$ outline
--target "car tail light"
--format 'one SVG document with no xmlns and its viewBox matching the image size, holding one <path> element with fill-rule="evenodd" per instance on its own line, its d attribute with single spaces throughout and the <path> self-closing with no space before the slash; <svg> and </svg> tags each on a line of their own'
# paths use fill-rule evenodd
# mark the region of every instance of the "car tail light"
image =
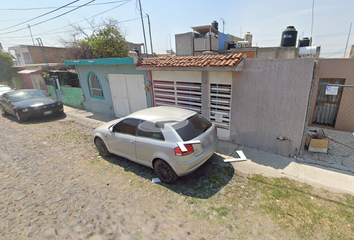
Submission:
<svg viewBox="0 0 354 240">
<path fill-rule="evenodd" d="M 215 125 L 215 131 L 217 134 L 217 127 Z"/>
<path fill-rule="evenodd" d="M 187 145 L 183 145 L 185 146 L 187 150 L 186 152 L 181 152 L 183 151 L 179 148 L 181 147 L 178 147 L 174 148 L 174 151 L 176 156 L 180 156 L 187 155 L 195 151 L 194 150 L 194 149 L 192 144 L 185 144 Z"/>
</svg>

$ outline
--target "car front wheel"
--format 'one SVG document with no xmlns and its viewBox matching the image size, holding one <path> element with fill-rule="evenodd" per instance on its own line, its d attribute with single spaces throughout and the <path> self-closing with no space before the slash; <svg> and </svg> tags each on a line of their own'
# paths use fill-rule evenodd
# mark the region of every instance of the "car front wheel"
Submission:
<svg viewBox="0 0 354 240">
<path fill-rule="evenodd" d="M 2 106 L 1 108 L 0 106 L 1 112 L 1 113 L 3 116 L 7 115 L 7 113 Z"/>
<path fill-rule="evenodd" d="M 158 159 L 154 164 L 154 170 L 157 175 L 161 181 L 166 183 L 168 184 L 172 184 L 178 177 L 177 175 L 170 165 L 166 162 L 160 159 Z"/>
<path fill-rule="evenodd" d="M 95 144 L 98 151 L 100 155 L 106 157 L 110 156 L 110 153 L 107 148 L 105 144 L 102 139 L 101 139 L 97 137 L 94 141 Z"/>
</svg>

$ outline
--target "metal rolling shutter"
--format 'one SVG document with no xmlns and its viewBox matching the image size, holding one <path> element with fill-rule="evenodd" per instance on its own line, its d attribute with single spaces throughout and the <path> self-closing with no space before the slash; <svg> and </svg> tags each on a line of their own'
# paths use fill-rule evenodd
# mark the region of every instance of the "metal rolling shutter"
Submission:
<svg viewBox="0 0 354 240">
<path fill-rule="evenodd" d="M 154 100 L 155 106 L 174 106 L 187 109 L 196 111 L 200 113 L 202 105 L 201 100 L 201 83 L 190 82 L 170 81 L 154 80 L 153 82 L 154 96 Z"/>
<path fill-rule="evenodd" d="M 230 126 L 230 122 L 231 100 L 231 85 L 229 84 L 210 84 L 210 119 L 217 127 L 222 129 L 229 130 Z"/>
</svg>

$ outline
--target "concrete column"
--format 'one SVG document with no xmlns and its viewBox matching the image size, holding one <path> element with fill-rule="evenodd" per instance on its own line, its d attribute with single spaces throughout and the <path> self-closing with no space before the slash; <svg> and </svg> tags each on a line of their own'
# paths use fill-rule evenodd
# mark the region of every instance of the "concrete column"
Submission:
<svg viewBox="0 0 354 240">
<path fill-rule="evenodd" d="M 205 118 L 209 119 L 210 115 L 210 106 L 209 108 L 210 100 L 210 94 L 209 87 L 210 89 L 209 78 L 209 72 L 205 71 L 202 71 L 202 81 L 201 90 L 202 94 L 201 98 L 202 104 L 202 114 Z"/>
</svg>

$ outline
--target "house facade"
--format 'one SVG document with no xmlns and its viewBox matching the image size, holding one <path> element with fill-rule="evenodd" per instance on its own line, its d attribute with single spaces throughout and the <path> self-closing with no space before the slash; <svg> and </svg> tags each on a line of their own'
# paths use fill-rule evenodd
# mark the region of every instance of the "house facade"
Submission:
<svg viewBox="0 0 354 240">
<path fill-rule="evenodd" d="M 79 79 L 83 95 L 83 102 L 85 109 L 94 113 L 99 113 L 111 116 L 122 117 L 138 110 L 153 106 L 151 103 L 150 84 L 146 71 L 136 70 L 136 60 L 133 58 L 107 58 L 103 59 L 89 59 L 65 61 L 65 64 L 69 66 L 75 66 Z"/>
<path fill-rule="evenodd" d="M 229 55 L 213 55 L 148 59 L 143 59 L 136 69 L 147 70 L 151 74 L 153 106 L 167 105 L 191 109 L 201 113 L 218 127 L 218 137 L 245 146 L 289 156 L 298 155 L 302 144 L 305 126 L 307 109 L 315 60 L 311 58 L 301 59 L 246 59 L 243 54 L 231 54 Z"/>
</svg>

